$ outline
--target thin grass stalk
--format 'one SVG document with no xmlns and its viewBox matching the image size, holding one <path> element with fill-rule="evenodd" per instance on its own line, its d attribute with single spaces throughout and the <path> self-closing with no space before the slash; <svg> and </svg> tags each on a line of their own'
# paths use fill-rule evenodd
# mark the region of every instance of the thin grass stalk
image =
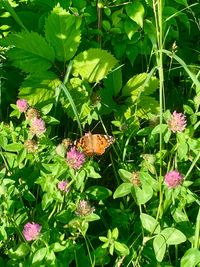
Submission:
<svg viewBox="0 0 200 267">
<path fill-rule="evenodd" d="M 164 83 L 163 62 L 163 26 L 162 28 L 163 22 L 162 16 L 163 10 L 163 4 L 162 0 L 158 0 L 158 1 L 154 0 L 153 3 L 153 7 L 156 27 L 157 39 L 157 46 L 156 57 L 158 69 L 159 81 L 159 116 L 160 114 L 159 123 L 161 127 L 163 121 L 163 105 L 164 87 Z M 162 176 L 163 162 L 163 157 L 162 153 L 163 149 L 163 135 L 160 127 L 159 141 L 160 161 L 159 180 L 160 188 L 159 192 L 160 192 L 158 209 L 156 219 L 157 220 L 162 217 L 162 212 L 163 214 L 162 207 L 163 198 L 162 185 L 163 180 Z"/>
</svg>

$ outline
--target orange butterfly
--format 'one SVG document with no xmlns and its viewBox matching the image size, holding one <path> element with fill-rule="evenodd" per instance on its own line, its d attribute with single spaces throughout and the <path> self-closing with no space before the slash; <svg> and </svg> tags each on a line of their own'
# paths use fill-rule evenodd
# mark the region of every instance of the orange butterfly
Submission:
<svg viewBox="0 0 200 267">
<path fill-rule="evenodd" d="M 90 133 L 87 133 L 82 137 L 74 142 L 74 144 L 78 149 L 81 148 L 85 155 L 86 154 L 88 156 L 98 155 L 102 155 L 105 151 L 115 140 L 113 136 L 106 135 L 100 134 L 93 134 L 89 132 Z"/>
</svg>

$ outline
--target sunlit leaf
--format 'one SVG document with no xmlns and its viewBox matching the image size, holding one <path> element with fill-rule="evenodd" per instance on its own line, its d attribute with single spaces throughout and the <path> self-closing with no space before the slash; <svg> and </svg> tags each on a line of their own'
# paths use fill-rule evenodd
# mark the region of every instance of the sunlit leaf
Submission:
<svg viewBox="0 0 200 267">
<path fill-rule="evenodd" d="M 134 21 L 142 28 L 143 26 L 143 19 L 145 11 L 144 7 L 140 2 L 136 1 L 133 1 L 135 2 L 131 4 L 126 6 L 126 12 L 129 17 Z"/>
<path fill-rule="evenodd" d="M 46 41 L 42 36 L 35 32 L 30 32 L 24 31 L 24 32 L 12 34 L 7 37 L 3 42 L 6 45 L 14 47 L 8 51 L 8 56 L 12 61 L 14 66 L 18 67 L 25 72 L 37 72 L 44 71 L 50 68 L 53 64 L 55 55 L 53 49 Z"/>
<path fill-rule="evenodd" d="M 73 74 L 75 75 L 79 75 L 84 79 L 85 79 L 91 83 L 95 82 L 99 82 L 101 80 L 106 77 L 106 76 L 113 68 L 116 65 L 117 61 L 113 55 L 106 51 L 101 49 L 94 49 L 92 48 L 88 50 L 81 53 L 74 58 L 73 69 Z"/>
<path fill-rule="evenodd" d="M 147 214 L 143 213 L 140 216 L 140 217 L 142 224 L 143 228 L 147 230 L 148 232 L 156 234 L 160 233 L 160 226 L 158 222 L 158 221 L 151 216 Z"/>
<path fill-rule="evenodd" d="M 181 262 L 180 266 L 183 267 L 189 267 L 187 266 L 193 267 L 197 266 L 200 262 L 200 253 L 199 249 L 195 248 L 191 248 L 187 250 L 181 260 Z"/>
<path fill-rule="evenodd" d="M 81 34 L 79 29 L 80 23 L 78 20 L 78 18 L 73 15 L 72 15 L 61 7 L 57 5 L 53 10 L 49 16 L 47 17 L 45 25 L 45 34 L 46 38 L 53 47 L 55 51 L 55 55 L 57 59 L 64 62 L 72 58 L 75 54 L 77 50 L 81 38 Z"/>
<path fill-rule="evenodd" d="M 45 107 L 47 103 L 51 103 L 55 100 L 55 96 L 56 92 L 55 91 L 56 87 L 61 83 L 55 74 L 51 72 L 41 72 L 43 73 L 32 74 L 27 77 L 22 84 L 19 90 L 19 97 L 22 98 L 27 99 L 30 105 L 35 105 L 39 103 L 40 103 L 40 107 L 44 102 Z"/>
<path fill-rule="evenodd" d="M 159 235 L 158 235 L 154 238 L 153 245 L 154 250 L 156 258 L 158 262 L 162 262 L 163 259 L 166 251 L 166 242 L 164 238 L 160 233 Z"/>
<path fill-rule="evenodd" d="M 170 227 L 165 229 L 161 232 L 161 234 L 165 239 L 167 244 L 170 245 L 176 245 L 182 243 L 186 241 L 186 237 L 182 232 L 175 228 Z"/>
</svg>

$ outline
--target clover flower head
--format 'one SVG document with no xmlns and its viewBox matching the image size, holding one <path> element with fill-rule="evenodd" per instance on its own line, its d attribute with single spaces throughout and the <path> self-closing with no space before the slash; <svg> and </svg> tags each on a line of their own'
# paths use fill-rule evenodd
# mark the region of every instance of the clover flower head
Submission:
<svg viewBox="0 0 200 267">
<path fill-rule="evenodd" d="M 16 102 L 16 104 L 18 108 L 18 109 L 21 113 L 26 112 L 28 108 L 28 104 L 27 100 L 23 99 L 18 99 Z"/>
<path fill-rule="evenodd" d="M 182 113 L 178 113 L 175 111 L 174 111 L 171 118 L 168 121 L 168 126 L 171 131 L 175 133 L 178 132 L 183 132 L 186 127 L 186 122 L 185 115 Z"/>
<path fill-rule="evenodd" d="M 182 184 L 183 180 L 183 176 L 176 170 L 172 170 L 174 171 L 171 171 L 166 174 L 164 179 L 166 184 L 168 187 L 169 188 L 175 188 L 179 185 Z"/>
<path fill-rule="evenodd" d="M 38 145 L 37 141 L 30 139 L 31 140 L 26 140 L 24 143 L 24 147 L 25 147 L 28 153 L 33 153 L 38 149 Z"/>
<path fill-rule="evenodd" d="M 67 153 L 67 162 L 69 165 L 71 167 L 76 170 L 80 169 L 83 164 L 85 161 L 85 156 L 82 152 L 78 151 L 75 147 L 72 147 Z"/>
<path fill-rule="evenodd" d="M 60 191 L 62 191 L 69 192 L 70 190 L 70 188 L 68 186 L 68 181 L 67 180 L 63 180 L 63 181 L 58 182 L 57 186 Z"/>
<path fill-rule="evenodd" d="M 79 203 L 76 213 L 77 215 L 82 216 L 86 216 L 94 212 L 95 210 L 95 208 L 90 206 L 90 204 L 85 200 L 81 200 Z"/>
<path fill-rule="evenodd" d="M 33 119 L 36 117 L 36 118 L 40 118 L 40 112 L 34 107 L 29 107 L 27 111 L 26 112 L 26 119 L 31 121 Z"/>
<path fill-rule="evenodd" d="M 38 236 L 41 230 L 41 226 L 39 224 L 32 222 L 30 222 L 26 224 L 25 223 L 24 228 L 22 232 L 24 236 L 24 237 L 27 241 L 31 241 L 37 239 Z"/>
<path fill-rule="evenodd" d="M 38 136 L 38 137 L 43 134 L 46 130 L 45 123 L 41 118 L 36 118 L 36 117 L 31 121 L 30 128 L 30 132 L 34 135 Z"/>
<path fill-rule="evenodd" d="M 137 187 L 141 186 L 140 173 L 136 171 L 137 172 L 133 172 L 132 175 L 132 179 L 131 180 L 133 185 Z"/>
</svg>

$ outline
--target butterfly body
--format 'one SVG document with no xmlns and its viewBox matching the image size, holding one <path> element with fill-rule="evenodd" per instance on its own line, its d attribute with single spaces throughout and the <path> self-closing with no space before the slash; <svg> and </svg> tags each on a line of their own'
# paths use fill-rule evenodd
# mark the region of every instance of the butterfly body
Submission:
<svg viewBox="0 0 200 267">
<path fill-rule="evenodd" d="M 114 141 L 114 137 L 108 135 L 98 134 L 93 134 L 89 132 L 90 133 L 87 133 L 82 137 L 74 142 L 74 145 L 79 149 L 80 149 L 88 156 L 98 155 L 102 155 L 105 151 Z"/>
</svg>

